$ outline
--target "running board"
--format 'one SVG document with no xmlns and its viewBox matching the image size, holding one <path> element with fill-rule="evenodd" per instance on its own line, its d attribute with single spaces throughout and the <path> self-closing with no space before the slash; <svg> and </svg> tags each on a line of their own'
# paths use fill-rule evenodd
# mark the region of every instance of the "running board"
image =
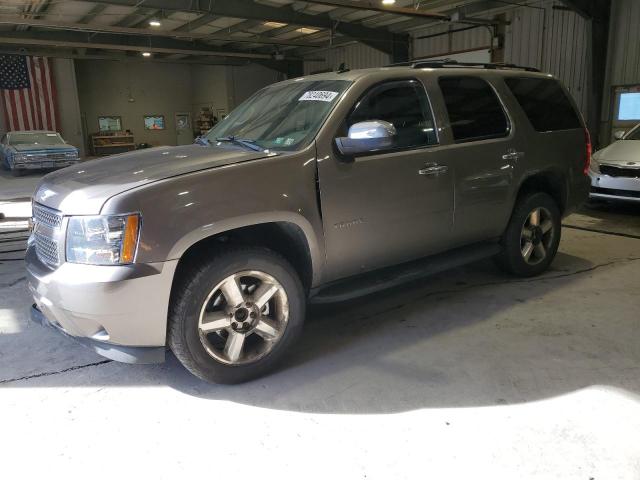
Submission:
<svg viewBox="0 0 640 480">
<path fill-rule="evenodd" d="M 310 302 L 315 304 L 336 303 L 367 295 L 403 284 L 496 255 L 501 251 L 501 246 L 497 243 L 482 243 L 456 249 L 396 266 L 390 267 L 332 282 L 311 291 Z"/>
</svg>

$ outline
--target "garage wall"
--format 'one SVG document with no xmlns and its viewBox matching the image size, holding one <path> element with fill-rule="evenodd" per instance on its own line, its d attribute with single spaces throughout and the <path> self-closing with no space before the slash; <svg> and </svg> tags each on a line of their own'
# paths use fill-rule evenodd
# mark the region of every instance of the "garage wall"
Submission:
<svg viewBox="0 0 640 480">
<path fill-rule="evenodd" d="M 471 50 L 486 49 L 490 47 L 492 36 L 489 30 L 485 27 L 479 27 L 468 30 L 453 32 L 465 26 L 454 24 L 438 24 L 431 27 L 414 31 L 411 36 L 414 38 L 413 45 L 413 58 L 432 57 L 439 56 Z M 424 39 L 420 39 L 421 36 L 435 35 L 440 34 L 443 35 Z"/>
<path fill-rule="evenodd" d="M 73 59 L 51 58 L 53 75 L 56 87 L 58 102 L 57 100 L 60 125 L 57 127 L 64 139 L 69 143 L 79 148 L 81 155 L 85 155 L 85 142 L 83 138 L 82 126 L 74 60 Z"/>
<path fill-rule="evenodd" d="M 192 111 L 194 120 L 196 119 L 201 108 L 205 106 L 211 108 L 215 115 L 218 110 L 223 110 L 227 114 L 233 102 L 233 98 L 228 88 L 230 84 L 229 71 L 229 67 L 214 65 L 192 65 L 190 70 L 191 80 L 191 106 L 190 111 Z"/>
<path fill-rule="evenodd" d="M 243 66 L 239 66 L 229 67 L 229 105 L 231 109 L 243 102 L 257 91 L 268 85 L 285 79 L 284 75 L 276 71 L 257 64 L 250 64 Z"/>
<path fill-rule="evenodd" d="M 608 54 L 607 73 L 605 79 L 605 89 L 603 101 L 602 116 L 601 141 L 607 141 L 610 135 L 612 88 L 616 86 L 640 84 L 640 42 L 639 38 L 640 16 L 640 2 L 636 0 L 613 0 L 612 5 Z"/>
<path fill-rule="evenodd" d="M 324 57 L 324 61 L 304 61 L 304 74 L 307 75 L 320 71 L 335 70 L 343 63 L 350 69 L 381 67 L 390 63 L 390 56 L 368 46 L 360 43 L 351 43 L 327 49 L 321 50 L 316 48 L 310 56 L 317 57 Z"/>
<path fill-rule="evenodd" d="M 554 5 L 565 6 L 557 0 L 533 0 L 522 6 L 507 5 L 490 10 L 481 16 L 489 18 L 502 13 L 511 23 L 504 31 L 504 61 L 537 68 L 555 75 L 565 84 L 585 115 L 590 86 L 589 81 L 590 61 L 589 50 L 590 24 L 575 12 L 553 9 Z M 412 58 L 440 56 L 484 49 L 491 46 L 492 40 L 489 30 L 481 27 L 459 32 L 451 32 L 465 25 L 434 23 L 434 25 L 410 32 L 413 39 Z M 351 44 L 323 51 L 314 51 L 312 55 L 327 57 L 324 62 L 305 62 L 305 74 L 324 69 L 335 69 L 343 61 L 351 69 L 382 66 L 389 63 L 388 56 L 361 44 Z M 616 0 L 635 5 L 636 9 L 640 8 L 638 0 Z M 448 34 L 425 39 L 416 38 L 422 36 L 448 32 Z"/>
<path fill-rule="evenodd" d="M 87 134 L 98 131 L 97 118 L 102 115 L 121 115 L 123 129 L 131 130 L 137 143 L 145 142 L 154 145 L 176 145 L 175 112 L 191 112 L 191 71 L 189 65 L 175 64 L 93 60 L 82 60 L 76 62 L 78 88 L 82 113 L 85 117 Z M 143 115 L 161 115 L 165 116 L 166 130 L 144 130 Z"/>
<path fill-rule="evenodd" d="M 586 116 L 590 87 L 590 55 L 589 51 L 590 23 L 574 12 L 553 9 L 554 4 L 560 3 L 552 1 L 531 2 L 530 7 L 521 7 L 510 11 L 507 18 L 512 22 L 505 31 L 505 61 L 527 66 L 531 66 L 552 74 L 559 78 L 568 88 L 582 111 Z"/>
<path fill-rule="evenodd" d="M 76 64 L 80 109 L 84 117 L 86 134 L 97 132 L 97 117 L 101 115 L 121 115 L 124 129 L 130 129 L 134 134 L 136 143 L 146 142 L 155 145 L 176 145 L 175 113 L 191 112 L 194 122 L 202 106 L 208 106 L 216 114 L 220 109 L 227 113 L 238 104 L 263 87 L 281 79 L 277 71 L 255 64 L 249 64 L 245 66 L 196 65 L 131 61 L 79 60 Z M 160 114 L 165 116 L 166 130 L 144 130 L 143 116 L 149 114 Z"/>
</svg>

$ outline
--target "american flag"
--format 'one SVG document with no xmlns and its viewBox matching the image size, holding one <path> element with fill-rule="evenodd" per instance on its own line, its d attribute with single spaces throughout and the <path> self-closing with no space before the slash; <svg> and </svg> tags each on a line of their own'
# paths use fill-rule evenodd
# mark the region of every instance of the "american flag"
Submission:
<svg viewBox="0 0 640 480">
<path fill-rule="evenodd" d="M 15 55 L 0 55 L 0 89 L 2 93 L 2 104 L 8 131 L 31 130 L 57 130 L 57 110 L 55 86 L 49 59 L 45 57 L 35 57 Z"/>
</svg>

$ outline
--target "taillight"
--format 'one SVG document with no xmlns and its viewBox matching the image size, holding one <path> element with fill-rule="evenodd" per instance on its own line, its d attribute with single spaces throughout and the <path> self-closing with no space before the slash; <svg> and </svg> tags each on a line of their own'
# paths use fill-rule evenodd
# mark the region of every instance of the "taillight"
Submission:
<svg viewBox="0 0 640 480">
<path fill-rule="evenodd" d="M 591 161 L 592 153 L 592 148 L 591 137 L 588 129 L 585 126 L 584 130 L 585 136 L 585 156 L 584 160 L 583 173 L 587 176 L 589 171 Z"/>
</svg>

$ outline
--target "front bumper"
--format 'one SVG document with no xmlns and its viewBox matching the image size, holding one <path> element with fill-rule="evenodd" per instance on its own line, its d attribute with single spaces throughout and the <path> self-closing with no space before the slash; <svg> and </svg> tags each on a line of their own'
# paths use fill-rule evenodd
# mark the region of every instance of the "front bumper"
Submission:
<svg viewBox="0 0 640 480">
<path fill-rule="evenodd" d="M 75 337 L 67 333 L 58 323 L 54 323 L 48 320 L 35 304 L 31 306 L 30 315 L 32 321 L 42 326 L 51 328 L 64 335 L 70 337 L 104 357 L 118 362 L 142 364 L 160 363 L 164 362 L 165 356 L 165 347 L 130 347 L 112 344 L 85 337 Z"/>
<path fill-rule="evenodd" d="M 53 160 L 31 161 L 13 161 L 12 168 L 18 170 L 31 170 L 54 169 L 62 168 L 70 166 L 79 163 L 80 159 L 75 159 L 71 160 Z"/>
<path fill-rule="evenodd" d="M 34 246 L 30 244 L 26 253 L 27 279 L 38 313 L 33 314 L 39 320 L 46 319 L 46 323 L 90 346 L 103 355 L 121 361 L 136 361 L 131 348 L 144 348 L 138 352 L 141 358 L 154 358 L 161 361 L 164 354 L 169 297 L 177 261 L 119 266 L 98 266 L 64 263 L 54 270 L 40 261 L 36 254 Z M 162 357 L 156 352 L 152 355 L 147 348 L 162 349 Z M 109 353 L 116 351 L 126 353 L 115 358 Z"/>
<path fill-rule="evenodd" d="M 591 185 L 590 197 L 594 198 L 614 200 L 621 200 L 631 202 L 640 202 L 640 178 L 624 177 L 613 177 L 608 175 L 604 175 L 598 172 L 590 171 Z"/>
</svg>

